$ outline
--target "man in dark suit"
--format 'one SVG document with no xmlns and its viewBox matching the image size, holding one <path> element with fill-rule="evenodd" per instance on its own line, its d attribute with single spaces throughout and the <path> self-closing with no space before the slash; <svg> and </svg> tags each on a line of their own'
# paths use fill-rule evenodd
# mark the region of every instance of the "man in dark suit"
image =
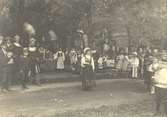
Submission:
<svg viewBox="0 0 167 117">
<path fill-rule="evenodd" d="M 0 74 L 1 86 L 1 91 L 4 92 L 8 91 L 8 82 L 5 76 L 5 71 L 6 69 L 5 68 L 7 64 L 7 60 L 6 51 L 7 48 L 5 44 L 4 40 L 0 35 L 0 72 L 1 76 Z"/>
</svg>

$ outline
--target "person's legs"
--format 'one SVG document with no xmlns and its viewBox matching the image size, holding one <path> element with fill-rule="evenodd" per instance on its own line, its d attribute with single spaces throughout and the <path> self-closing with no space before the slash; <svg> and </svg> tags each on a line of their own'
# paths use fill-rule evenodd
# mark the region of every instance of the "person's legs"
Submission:
<svg viewBox="0 0 167 117">
<path fill-rule="evenodd" d="M 163 92 L 163 108 L 164 106 L 163 110 L 165 117 L 167 117 L 167 89 L 164 88 L 162 94 Z"/>
<path fill-rule="evenodd" d="M 4 90 L 6 88 L 6 84 L 7 76 L 5 75 L 7 75 L 5 71 L 2 71 L 2 77 L 1 84 L 2 82 L 1 86 L 1 90 Z"/>
<path fill-rule="evenodd" d="M 135 70 L 134 72 L 134 67 L 132 67 L 132 69 L 131 76 L 133 80 L 134 78 L 135 75 L 134 74 Z"/>
<path fill-rule="evenodd" d="M 167 117 L 167 100 L 165 100 L 164 109 L 165 117 Z"/>
<path fill-rule="evenodd" d="M 12 82 L 13 74 L 11 73 L 8 74 L 7 82 L 7 86 L 8 92 L 10 90 L 11 80 Z"/>
<path fill-rule="evenodd" d="M 23 89 L 27 89 L 27 85 L 26 87 L 28 80 L 28 72 L 24 71 L 25 72 L 21 73 L 20 77 L 21 75 L 21 84 Z"/>
<path fill-rule="evenodd" d="M 155 91 L 156 97 L 155 102 L 156 100 L 156 113 L 159 113 L 160 111 L 160 107 L 162 103 L 162 98 L 161 89 L 157 87 L 155 87 Z"/>
<path fill-rule="evenodd" d="M 150 77 L 150 72 L 147 71 L 144 76 L 145 79 L 144 80 L 146 87 L 147 91 L 151 92 L 150 91 L 151 79 L 150 80 L 151 75 Z"/>
<path fill-rule="evenodd" d="M 136 66 L 134 69 L 134 77 L 137 78 L 138 78 L 138 68 Z"/>
<path fill-rule="evenodd" d="M 11 73 L 7 72 L 4 71 L 3 75 L 2 84 L 2 88 L 1 89 L 2 91 L 5 90 L 9 91 L 10 90 L 9 87 L 11 78 L 13 75 Z"/>
</svg>

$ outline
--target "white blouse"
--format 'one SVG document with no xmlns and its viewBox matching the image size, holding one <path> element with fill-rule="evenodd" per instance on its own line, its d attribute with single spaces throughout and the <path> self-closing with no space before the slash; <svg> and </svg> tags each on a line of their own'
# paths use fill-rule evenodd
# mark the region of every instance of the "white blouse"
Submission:
<svg viewBox="0 0 167 117">
<path fill-rule="evenodd" d="M 95 68 L 94 61 L 93 57 L 89 56 L 90 55 L 86 55 L 82 57 L 81 62 L 81 67 L 83 67 L 84 68 L 86 64 L 90 64 L 87 62 L 86 63 L 86 59 L 89 59 L 91 61 L 91 65 L 93 69 L 94 72 Z"/>
</svg>

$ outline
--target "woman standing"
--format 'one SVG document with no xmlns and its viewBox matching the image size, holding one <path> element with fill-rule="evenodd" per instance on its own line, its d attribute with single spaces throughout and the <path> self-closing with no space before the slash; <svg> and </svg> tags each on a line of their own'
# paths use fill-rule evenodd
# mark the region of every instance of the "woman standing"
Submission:
<svg viewBox="0 0 167 117">
<path fill-rule="evenodd" d="M 40 71 L 39 64 L 39 53 L 38 49 L 36 45 L 36 41 L 33 37 L 30 41 L 30 44 L 28 49 L 29 51 L 30 64 L 30 68 L 31 74 L 30 74 L 32 78 L 33 81 L 31 81 L 37 85 L 40 85 L 40 79 L 36 77 L 36 73 L 37 75 Z"/>
<path fill-rule="evenodd" d="M 58 72 L 62 72 L 65 68 L 64 61 L 65 63 L 65 55 L 61 48 L 60 48 L 58 52 L 54 55 L 54 60 L 56 60 L 56 67 L 58 71 Z"/>
<path fill-rule="evenodd" d="M 91 52 L 90 48 L 85 48 L 84 51 L 84 55 L 82 57 L 81 61 L 82 73 L 81 71 L 82 79 L 82 88 L 85 90 L 89 90 L 96 86 L 94 72 L 95 69 L 94 62 Z"/>
<path fill-rule="evenodd" d="M 137 52 L 133 52 L 132 54 L 132 58 L 130 59 L 131 67 L 131 76 L 133 79 L 137 79 L 138 77 L 138 70 L 139 64 L 139 60 L 137 56 Z"/>
</svg>

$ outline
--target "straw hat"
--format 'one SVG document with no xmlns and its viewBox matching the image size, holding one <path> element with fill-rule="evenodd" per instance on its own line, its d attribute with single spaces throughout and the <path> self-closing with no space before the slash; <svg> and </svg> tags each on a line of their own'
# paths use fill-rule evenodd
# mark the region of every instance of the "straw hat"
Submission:
<svg viewBox="0 0 167 117">
<path fill-rule="evenodd" d="M 84 34 L 84 31 L 80 29 L 78 29 L 77 32 L 83 34 Z"/>
<path fill-rule="evenodd" d="M 137 52 L 133 52 L 132 54 L 136 56 L 137 56 Z"/>
<path fill-rule="evenodd" d="M 84 54 L 86 54 L 89 50 L 90 52 L 90 48 L 85 48 L 84 50 Z"/>
</svg>

